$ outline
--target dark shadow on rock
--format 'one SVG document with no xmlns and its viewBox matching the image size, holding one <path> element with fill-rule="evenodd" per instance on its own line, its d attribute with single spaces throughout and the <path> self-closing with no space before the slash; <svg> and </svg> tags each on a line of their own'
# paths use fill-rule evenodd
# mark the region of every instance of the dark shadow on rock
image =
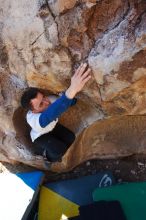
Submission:
<svg viewBox="0 0 146 220">
<path fill-rule="evenodd" d="M 16 133 L 16 138 L 19 142 L 25 146 L 26 146 L 30 151 L 33 145 L 31 141 L 30 135 L 30 131 L 31 129 L 26 120 L 26 113 L 27 113 L 22 107 L 18 107 L 14 113 L 13 118 L 13 122 Z"/>
</svg>

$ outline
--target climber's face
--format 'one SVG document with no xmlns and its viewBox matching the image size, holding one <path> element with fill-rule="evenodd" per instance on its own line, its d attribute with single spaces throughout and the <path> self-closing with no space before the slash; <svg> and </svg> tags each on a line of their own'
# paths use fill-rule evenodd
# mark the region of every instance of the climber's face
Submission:
<svg viewBox="0 0 146 220">
<path fill-rule="evenodd" d="M 38 92 L 37 96 L 33 99 L 32 98 L 30 103 L 32 108 L 32 112 L 35 113 L 40 113 L 47 109 L 47 108 L 51 103 L 48 97 L 44 96 L 42 93 Z"/>
</svg>

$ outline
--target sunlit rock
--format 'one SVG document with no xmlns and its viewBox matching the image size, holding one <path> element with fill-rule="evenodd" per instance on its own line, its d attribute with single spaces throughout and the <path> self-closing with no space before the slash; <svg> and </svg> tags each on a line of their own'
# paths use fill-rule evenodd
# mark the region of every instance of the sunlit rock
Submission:
<svg viewBox="0 0 146 220">
<path fill-rule="evenodd" d="M 78 137 L 75 143 L 64 156 L 59 171 L 56 163 L 53 168 L 59 172 L 71 169 L 86 160 L 94 158 L 104 158 L 124 156 L 139 153 L 145 154 L 145 140 L 142 131 L 144 124 L 145 116 L 136 116 L 146 114 L 146 85 L 146 1 L 126 0 L 125 1 L 119 0 L 78 0 L 80 1 L 72 0 L 46 0 L 20 0 L 1 0 L 0 11 L 0 122 L 0 161 L 5 161 L 11 163 L 15 163 L 20 162 L 37 167 L 42 169 L 46 169 L 43 158 L 33 154 L 32 144 L 29 138 L 29 129 L 26 124 L 24 111 L 19 109 L 20 105 L 20 97 L 25 89 L 30 86 L 38 87 L 45 90 L 49 94 L 57 94 L 67 89 L 70 83 L 71 76 L 74 74 L 75 70 L 81 62 L 88 62 L 92 70 L 92 78 L 87 84 L 82 92 L 78 94 L 78 103 L 61 116 L 60 122 L 75 132 Z M 132 143 L 129 139 L 132 135 L 132 128 L 128 126 L 136 126 L 136 131 L 133 135 L 135 139 L 135 144 L 140 143 L 138 148 L 138 144 L 131 150 Z M 109 127 L 110 137 L 114 137 L 112 132 L 119 132 L 121 136 L 113 142 L 109 141 L 108 136 L 107 127 Z M 125 134 L 123 128 L 126 119 L 128 124 L 126 129 L 131 133 Z M 125 117 L 121 116 L 129 114 L 133 116 L 133 120 Z M 100 127 L 102 131 L 99 139 Z M 82 143 L 85 143 L 85 148 L 83 149 Z M 98 121 L 103 118 L 105 121 Z M 117 119 L 117 115 L 122 117 Z M 116 127 L 118 122 L 120 127 Z M 103 140 L 104 145 L 100 142 Z"/>
<path fill-rule="evenodd" d="M 67 152 L 62 159 L 62 162 L 52 164 L 51 170 L 55 172 L 65 172 L 70 170 L 87 160 L 98 158 L 99 159 L 113 159 L 128 156 L 135 154 L 146 154 L 146 116 L 138 116 L 124 116 L 111 118 L 104 120 L 94 122 L 94 123 L 87 128 L 83 130 L 74 143 Z"/>
</svg>

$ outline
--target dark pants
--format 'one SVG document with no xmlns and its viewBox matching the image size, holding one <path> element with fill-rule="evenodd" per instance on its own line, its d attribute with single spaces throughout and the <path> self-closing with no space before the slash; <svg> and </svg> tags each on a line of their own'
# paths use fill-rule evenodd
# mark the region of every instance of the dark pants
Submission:
<svg viewBox="0 0 146 220">
<path fill-rule="evenodd" d="M 34 141 L 34 149 L 35 153 L 39 155 L 43 155 L 44 152 L 46 152 L 46 156 L 48 160 L 52 162 L 59 161 L 61 158 L 65 153 L 70 146 L 74 141 L 75 140 L 75 136 L 73 132 L 61 125 L 58 122 L 54 129 L 50 132 L 39 137 Z"/>
</svg>

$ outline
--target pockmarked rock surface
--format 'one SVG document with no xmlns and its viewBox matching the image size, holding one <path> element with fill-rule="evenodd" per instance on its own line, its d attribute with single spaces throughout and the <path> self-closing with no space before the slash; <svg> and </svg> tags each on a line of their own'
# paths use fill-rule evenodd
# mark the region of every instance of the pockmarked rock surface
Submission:
<svg viewBox="0 0 146 220">
<path fill-rule="evenodd" d="M 25 164 L 31 165 L 42 169 L 46 169 L 42 158 L 33 154 L 33 150 L 29 138 L 29 130 L 24 119 L 25 115 L 20 106 L 20 98 L 24 90 L 30 86 L 37 87 L 43 89 L 49 93 L 57 94 L 65 90 L 69 85 L 70 79 L 78 65 L 82 62 L 87 62 L 92 70 L 92 79 L 87 84 L 83 91 L 78 96 L 78 102 L 76 106 L 68 110 L 60 119 L 63 124 L 75 132 L 81 138 L 83 133 L 79 134 L 84 129 L 88 127 L 92 129 L 92 124 L 100 119 L 104 119 L 104 124 L 112 115 L 112 118 L 122 115 L 130 114 L 137 118 L 136 115 L 145 114 L 146 80 L 146 0 L 97 0 L 34 0 L 31 1 L 27 0 L 1 0 L 0 9 L 0 118 L 0 161 L 5 161 L 11 163 L 21 162 Z M 99 148 L 96 148 L 97 142 L 93 136 L 94 151 L 90 150 L 90 146 L 86 145 L 85 149 L 78 152 L 74 150 L 74 155 L 77 159 L 73 166 L 69 164 L 65 167 L 73 167 L 89 158 L 90 152 L 90 159 L 95 158 L 99 155 Z M 122 149 L 122 145 L 115 144 L 112 151 L 111 145 L 110 147 L 112 153 L 116 147 Z M 108 147 L 109 146 L 105 145 L 105 154 L 109 154 Z M 131 152 L 127 142 L 127 153 Z M 116 157 L 121 156 L 120 151 L 117 151 Z M 71 153 L 72 146 L 67 155 Z"/>
</svg>

